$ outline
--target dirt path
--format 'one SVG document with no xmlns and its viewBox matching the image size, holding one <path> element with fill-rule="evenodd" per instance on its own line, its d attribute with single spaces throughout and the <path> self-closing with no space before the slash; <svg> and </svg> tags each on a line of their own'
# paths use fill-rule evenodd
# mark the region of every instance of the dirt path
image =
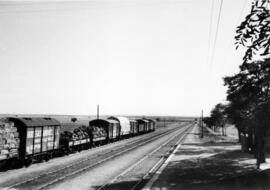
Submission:
<svg viewBox="0 0 270 190">
<path fill-rule="evenodd" d="M 270 179 L 266 171 L 260 172 L 256 170 L 255 160 L 250 154 L 242 153 L 240 149 L 240 145 L 234 140 L 230 138 L 225 138 L 214 133 L 210 130 L 204 129 L 205 135 L 203 139 L 199 138 L 198 128 L 196 128 L 186 137 L 185 142 L 175 154 L 165 169 L 154 184 L 151 189 L 155 190 L 164 189 L 168 190 L 173 189 L 206 189 L 223 189 L 235 190 L 244 189 L 270 189 Z"/>
</svg>

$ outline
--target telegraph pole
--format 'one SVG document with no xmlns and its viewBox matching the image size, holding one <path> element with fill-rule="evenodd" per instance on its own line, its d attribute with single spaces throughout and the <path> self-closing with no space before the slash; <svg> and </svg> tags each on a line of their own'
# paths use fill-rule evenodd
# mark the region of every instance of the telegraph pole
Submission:
<svg viewBox="0 0 270 190">
<path fill-rule="evenodd" d="M 99 103 L 97 106 L 97 119 L 99 119 Z"/>
<path fill-rule="evenodd" d="M 203 127 L 203 111 L 202 109 L 201 116 L 201 120 L 200 118 L 201 123 L 200 121 L 201 129 L 201 138 L 205 137 L 204 136 Z"/>
</svg>

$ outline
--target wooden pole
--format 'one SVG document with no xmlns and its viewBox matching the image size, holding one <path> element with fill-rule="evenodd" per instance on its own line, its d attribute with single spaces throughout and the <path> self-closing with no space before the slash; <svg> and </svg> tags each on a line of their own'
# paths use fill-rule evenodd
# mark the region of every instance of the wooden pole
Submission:
<svg viewBox="0 0 270 190">
<path fill-rule="evenodd" d="M 97 119 L 99 119 L 99 103 L 97 106 Z"/>
<path fill-rule="evenodd" d="M 205 137 L 204 136 L 203 127 L 203 111 L 202 109 L 201 116 L 201 120 L 200 125 L 201 123 L 201 138 Z"/>
</svg>

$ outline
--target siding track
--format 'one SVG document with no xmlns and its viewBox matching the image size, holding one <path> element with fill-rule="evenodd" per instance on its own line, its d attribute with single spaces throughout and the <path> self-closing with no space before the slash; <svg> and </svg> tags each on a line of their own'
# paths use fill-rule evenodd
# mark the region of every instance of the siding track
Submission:
<svg viewBox="0 0 270 190">
<path fill-rule="evenodd" d="M 42 172 L 34 177 L 26 179 L 22 181 L 12 182 L 12 185 L 6 185 L 4 189 L 45 189 L 58 183 L 80 174 L 93 168 L 120 155 L 137 148 L 155 140 L 170 133 L 173 133 L 180 130 L 183 132 L 183 128 L 179 128 L 174 128 L 167 131 L 159 131 L 146 135 L 140 136 L 140 138 L 136 139 L 118 147 L 114 149 L 108 150 L 96 155 L 81 159 L 75 162 L 53 170 L 45 172 Z"/>
<path fill-rule="evenodd" d="M 113 186 L 116 182 L 116 185 L 119 179 L 121 182 L 121 178 L 124 178 L 126 174 L 146 160 L 166 146 L 170 146 L 171 148 L 167 151 L 165 155 L 160 158 L 152 168 L 137 181 L 132 184 L 133 185 L 125 186 L 125 190 L 135 190 L 142 189 L 143 187 L 154 175 L 164 163 L 171 154 L 181 142 L 189 132 L 190 132 L 194 125 L 192 124 L 186 127 L 182 128 L 182 130 L 175 135 L 170 138 L 158 147 L 145 156 L 137 162 L 132 165 L 108 183 L 98 188 L 97 190 L 105 190 L 118 189 L 118 187 L 117 186 Z M 121 189 L 120 186 L 119 189 Z"/>
</svg>

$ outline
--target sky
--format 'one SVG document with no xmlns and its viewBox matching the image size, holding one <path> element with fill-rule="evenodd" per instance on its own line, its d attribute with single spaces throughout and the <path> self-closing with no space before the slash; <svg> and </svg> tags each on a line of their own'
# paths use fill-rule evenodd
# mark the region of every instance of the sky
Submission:
<svg viewBox="0 0 270 190">
<path fill-rule="evenodd" d="M 234 37 L 236 28 L 250 10 L 251 0 L 223 0 L 218 31 L 216 32 L 218 20 L 220 0 L 214 0 L 212 20 L 211 15 L 212 0 L 92 0 L 74 1 L 70 0 L 12 1 L 0 1 L 0 113 L 33 114 L 62 114 L 81 115 L 96 114 L 96 104 L 100 104 L 100 114 L 113 115 L 154 115 L 197 116 L 204 110 L 204 114 L 208 115 L 214 105 L 226 101 L 226 89 L 223 85 L 223 77 L 237 73 L 244 53 L 244 49 L 235 50 Z M 218 34 L 214 45 L 216 33 Z"/>
</svg>

